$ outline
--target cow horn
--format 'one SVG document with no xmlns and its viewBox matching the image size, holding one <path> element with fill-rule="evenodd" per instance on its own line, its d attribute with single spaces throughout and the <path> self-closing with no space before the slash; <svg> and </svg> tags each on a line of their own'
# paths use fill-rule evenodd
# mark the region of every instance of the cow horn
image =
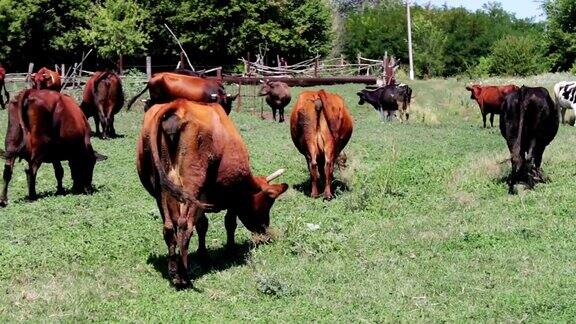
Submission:
<svg viewBox="0 0 576 324">
<path fill-rule="evenodd" d="M 266 177 L 266 181 L 269 182 L 277 178 L 282 175 L 285 171 L 283 168 L 278 170 Z"/>
</svg>

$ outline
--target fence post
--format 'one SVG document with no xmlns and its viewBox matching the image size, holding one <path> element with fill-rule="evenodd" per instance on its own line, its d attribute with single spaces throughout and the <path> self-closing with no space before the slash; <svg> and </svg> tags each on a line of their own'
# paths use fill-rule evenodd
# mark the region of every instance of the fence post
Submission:
<svg viewBox="0 0 576 324">
<path fill-rule="evenodd" d="M 119 55 L 118 66 L 118 70 L 120 75 L 123 75 L 123 55 L 121 54 Z"/>
<path fill-rule="evenodd" d="M 30 77 L 33 72 L 34 67 L 34 63 L 30 62 L 29 65 L 28 69 L 28 73 L 26 77 L 26 81 L 29 81 L 30 79 Z"/>
<path fill-rule="evenodd" d="M 180 68 L 183 69 L 187 69 L 186 63 L 185 61 L 185 57 L 183 52 L 180 52 Z"/>
<path fill-rule="evenodd" d="M 357 56 L 358 71 L 358 75 L 361 75 L 361 53 L 358 53 Z"/>
<path fill-rule="evenodd" d="M 216 71 L 217 75 L 217 79 L 222 80 L 222 67 L 219 67 Z"/>
<path fill-rule="evenodd" d="M 151 67 L 151 58 L 150 56 L 146 56 L 146 70 L 147 78 L 150 79 L 151 77 L 151 72 L 152 74 Z"/>
<path fill-rule="evenodd" d="M 242 103 L 242 90 L 241 92 L 242 86 L 242 82 L 239 82 L 238 85 L 238 90 L 237 107 L 237 112 L 239 112 L 241 111 Z"/>
<path fill-rule="evenodd" d="M 341 54 L 340 61 L 340 65 L 343 66 L 344 66 L 344 56 L 345 55 Z"/>
<path fill-rule="evenodd" d="M 318 55 L 315 59 L 314 72 L 314 76 L 315 78 L 318 77 Z"/>
</svg>

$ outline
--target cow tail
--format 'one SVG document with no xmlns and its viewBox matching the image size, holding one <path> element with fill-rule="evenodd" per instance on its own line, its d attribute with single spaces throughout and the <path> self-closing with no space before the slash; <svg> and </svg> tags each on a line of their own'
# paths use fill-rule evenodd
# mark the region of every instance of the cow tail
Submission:
<svg viewBox="0 0 576 324">
<path fill-rule="evenodd" d="M 149 89 L 149 85 L 147 84 L 145 88 L 139 93 L 132 98 L 130 100 L 127 105 L 127 111 L 129 111 L 131 107 L 134 103 L 143 93 Z"/>
<path fill-rule="evenodd" d="M 199 201 L 194 197 L 185 191 L 184 188 L 176 184 L 170 179 L 162 162 L 160 155 L 162 143 L 162 122 L 165 116 L 175 112 L 179 108 L 176 106 L 165 106 L 158 110 L 155 114 L 152 121 L 151 126 L 149 141 L 154 167 L 158 172 L 160 187 L 166 189 L 169 193 L 169 194 L 182 203 L 188 202 L 196 205 L 201 208 L 205 208 L 209 207 L 208 204 Z"/>
<path fill-rule="evenodd" d="M 322 112 L 325 118 L 329 128 L 331 134 L 334 139 L 338 139 L 339 135 L 337 135 L 341 125 L 341 116 L 334 114 L 334 109 L 328 99 L 327 93 L 323 89 L 318 92 L 318 95 L 322 103 Z"/>
<path fill-rule="evenodd" d="M 30 90 L 25 90 L 23 94 L 20 96 L 18 105 L 19 109 L 19 114 L 18 119 L 21 127 L 25 136 L 26 136 L 30 133 L 29 118 L 28 114 L 29 98 Z"/>
</svg>

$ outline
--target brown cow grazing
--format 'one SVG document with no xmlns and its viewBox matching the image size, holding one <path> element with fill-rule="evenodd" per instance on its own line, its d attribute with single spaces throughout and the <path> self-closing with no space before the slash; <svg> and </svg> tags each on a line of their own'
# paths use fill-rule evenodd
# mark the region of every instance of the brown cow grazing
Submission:
<svg viewBox="0 0 576 324">
<path fill-rule="evenodd" d="M 343 99 L 338 95 L 319 90 L 321 91 L 305 91 L 301 93 L 291 113 L 290 123 L 292 140 L 297 148 L 306 158 L 311 179 L 311 196 L 315 198 L 319 196 L 318 183 L 320 177 L 324 175 L 324 198 L 328 200 L 333 198 L 332 185 L 334 164 L 351 137 L 353 126 L 353 120 Z"/>
<path fill-rule="evenodd" d="M 10 99 L 9 94 L 6 88 L 5 83 L 6 70 L 0 65 L 0 109 L 5 109 L 5 105 L 8 103 Z M 4 96 L 5 94 L 6 100 L 2 94 L 2 89 L 4 92 Z"/>
<path fill-rule="evenodd" d="M 186 99 L 202 103 L 212 103 L 217 102 L 223 107 L 227 114 L 231 112 L 232 104 L 238 95 L 234 95 L 226 94 L 223 84 L 217 80 L 180 74 L 171 72 L 159 73 L 152 76 L 144 90 L 131 99 L 128 103 L 127 108 L 129 110 L 133 103 L 147 90 L 149 90 L 150 98 L 145 108 L 145 111 L 155 104 L 162 103 L 167 103 L 179 98 Z"/>
<path fill-rule="evenodd" d="M 466 86 L 466 90 L 471 91 L 471 99 L 475 99 L 478 104 L 483 118 L 483 127 L 486 128 L 486 118 L 487 114 L 490 114 L 490 122 L 492 128 L 493 126 L 494 114 L 500 114 L 501 110 L 501 106 L 504 101 L 505 96 L 510 93 L 517 91 L 519 89 L 516 85 L 494 86 L 488 86 L 472 85 L 470 86 Z"/>
<path fill-rule="evenodd" d="M 26 171 L 28 183 L 28 198 L 32 200 L 36 199 L 35 180 L 37 171 L 41 164 L 45 162 L 53 164 L 57 181 L 57 193 L 63 193 L 62 180 L 64 171 L 59 161 L 69 160 L 74 192 L 89 193 L 92 189 L 92 177 L 96 156 L 90 142 L 90 128 L 86 119 L 75 101 L 70 97 L 51 90 L 35 90 L 31 89 L 21 92 L 16 99 L 10 102 L 8 127 L 5 139 L 5 149 L 4 158 L 6 159 L 3 176 L 4 180 L 4 185 L 0 201 L 0 206 L 6 206 L 7 200 L 7 190 L 12 174 L 15 158 L 25 159 L 28 163 L 28 167 Z"/>
<path fill-rule="evenodd" d="M 121 81 L 117 74 L 105 71 L 107 72 L 97 72 L 87 81 L 83 94 L 83 100 L 81 104 L 82 110 L 87 118 L 94 117 L 97 135 L 103 138 L 107 138 L 116 136 L 116 132 L 114 126 L 114 115 L 117 114 L 124 104 L 124 96 Z M 102 126 L 102 133 L 100 133 L 100 122 Z"/>
<path fill-rule="evenodd" d="M 38 90 L 45 89 L 57 91 L 60 91 L 62 87 L 60 75 L 56 72 L 49 69 L 43 66 L 38 72 L 31 75 L 31 81 L 32 89 L 36 89 Z"/>
<path fill-rule="evenodd" d="M 261 89 L 259 93 L 260 96 L 266 96 L 266 101 L 268 105 L 272 108 L 273 115 L 273 119 L 276 120 L 276 115 L 277 109 L 279 112 L 279 121 L 280 123 L 284 122 L 284 108 L 290 103 L 291 99 L 290 88 L 286 83 L 277 81 L 268 81 L 263 84 Z"/>
<path fill-rule="evenodd" d="M 156 105 L 146 112 L 142 129 L 137 144 L 137 167 L 141 182 L 148 192 L 156 199 L 164 224 L 164 237 L 169 253 L 168 270 L 175 286 L 189 285 L 188 272 L 188 247 L 193 228 L 197 229 L 199 237 L 198 254 L 206 256 L 205 236 L 208 228 L 208 220 L 204 213 L 226 210 L 225 223 L 227 234 L 227 246 L 231 249 L 234 245 L 234 237 L 237 216 L 247 229 L 255 233 L 266 233 L 270 222 L 270 210 L 277 197 L 288 189 L 288 184 L 269 184 L 272 179 L 252 175 L 247 148 L 236 128 L 219 104 L 202 104 L 181 99 L 169 103 Z M 178 247 L 180 255 L 176 257 L 176 247 Z"/>
</svg>

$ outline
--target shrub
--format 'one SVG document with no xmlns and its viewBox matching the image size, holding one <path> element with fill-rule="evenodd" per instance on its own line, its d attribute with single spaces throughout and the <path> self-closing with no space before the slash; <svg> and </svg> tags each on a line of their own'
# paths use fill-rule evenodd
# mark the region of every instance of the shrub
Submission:
<svg viewBox="0 0 576 324">
<path fill-rule="evenodd" d="M 506 75 L 523 76 L 539 74 L 548 70 L 549 66 L 548 60 L 545 56 L 545 48 L 536 38 L 529 36 L 505 36 L 494 44 L 488 59 L 489 61 L 489 71 L 491 75 Z"/>
</svg>

